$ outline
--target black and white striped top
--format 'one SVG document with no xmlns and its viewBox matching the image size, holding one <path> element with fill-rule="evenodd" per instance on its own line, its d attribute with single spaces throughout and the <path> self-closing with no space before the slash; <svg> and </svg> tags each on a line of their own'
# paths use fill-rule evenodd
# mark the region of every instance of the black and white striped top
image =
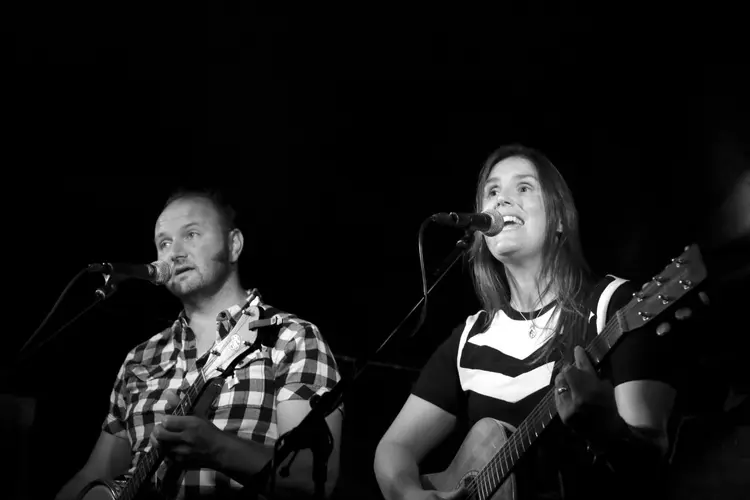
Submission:
<svg viewBox="0 0 750 500">
<path fill-rule="evenodd" d="M 486 321 L 486 312 L 481 311 L 467 318 L 433 354 L 423 369 L 412 390 L 413 394 L 436 405 L 461 419 L 470 426 L 487 416 L 517 427 L 551 388 L 556 357 L 530 364 L 553 334 L 559 318 L 559 309 L 554 301 L 539 310 L 522 313 L 511 309 L 498 312 L 490 321 Z M 602 375 L 615 385 L 632 380 L 651 379 L 673 383 L 673 374 L 671 370 L 669 340 L 653 333 L 658 322 L 652 321 L 642 328 L 627 333 L 614 348 L 604 363 Z M 629 282 L 608 274 L 594 287 L 588 304 L 589 316 L 587 343 L 602 330 L 607 319 L 629 302 L 636 288 Z M 528 333 L 533 323 L 537 333 L 533 338 Z"/>
</svg>

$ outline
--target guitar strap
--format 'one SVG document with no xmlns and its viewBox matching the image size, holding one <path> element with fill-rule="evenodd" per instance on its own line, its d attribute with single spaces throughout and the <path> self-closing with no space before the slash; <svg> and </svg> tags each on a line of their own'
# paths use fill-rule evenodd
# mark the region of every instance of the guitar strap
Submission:
<svg viewBox="0 0 750 500">
<path fill-rule="evenodd" d="M 613 275 L 607 275 L 599 281 L 590 294 L 586 304 L 590 315 L 588 323 L 588 332 L 587 339 L 591 340 L 602 331 L 608 319 L 607 313 L 611 299 L 617 289 L 628 281 Z"/>
<path fill-rule="evenodd" d="M 548 453 L 557 455 L 547 457 L 558 463 L 557 484 L 558 490 L 556 494 L 562 494 L 566 497 L 577 498 L 576 494 L 584 494 L 578 490 L 584 485 L 578 483 L 565 480 L 567 470 L 575 471 L 582 467 L 589 467 L 592 463 L 591 456 L 585 446 L 575 434 L 567 430 L 557 434 L 554 443 L 550 441 L 552 438 L 548 435 L 546 449 L 554 448 L 558 452 L 548 451 Z M 603 330 L 607 320 L 607 313 L 612 297 L 616 290 L 627 281 L 611 275 L 607 275 L 599 280 L 589 294 L 584 304 L 589 316 L 586 333 L 587 345 Z M 551 380 L 552 384 L 561 367 L 559 363 L 555 368 Z"/>
<path fill-rule="evenodd" d="M 628 281 L 608 274 L 605 279 L 600 282 L 597 288 L 603 287 L 603 289 L 598 296 L 596 308 L 591 308 L 590 311 L 596 311 L 596 333 L 599 334 L 603 329 L 608 319 L 607 316 L 608 307 L 612 297 L 616 290 L 623 284 Z M 611 281 L 607 280 L 611 277 Z"/>
<path fill-rule="evenodd" d="M 260 327 L 258 328 L 257 333 L 261 344 L 269 348 L 271 348 L 275 346 L 284 323 L 279 316 L 279 321 L 266 326 Z M 282 311 L 271 306 L 264 305 L 259 307 L 259 320 L 270 319 L 283 313 Z"/>
</svg>

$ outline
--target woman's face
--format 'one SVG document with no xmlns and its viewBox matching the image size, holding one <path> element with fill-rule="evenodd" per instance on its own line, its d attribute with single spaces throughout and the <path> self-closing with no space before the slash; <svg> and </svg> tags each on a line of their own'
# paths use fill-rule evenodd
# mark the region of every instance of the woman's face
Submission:
<svg viewBox="0 0 750 500">
<path fill-rule="evenodd" d="M 491 170 L 482 190 L 482 211 L 493 209 L 502 214 L 505 223 L 502 232 L 492 237 L 485 236 L 486 243 L 492 255 L 501 262 L 518 261 L 540 258 L 546 234 L 547 222 L 544 199 L 536 167 L 527 159 L 520 157 L 508 157 L 495 165 Z"/>
</svg>

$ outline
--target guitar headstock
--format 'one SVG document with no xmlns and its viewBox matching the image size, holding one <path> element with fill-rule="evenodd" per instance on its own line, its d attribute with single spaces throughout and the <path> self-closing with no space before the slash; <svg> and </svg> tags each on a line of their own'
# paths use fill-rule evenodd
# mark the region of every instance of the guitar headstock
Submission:
<svg viewBox="0 0 750 500">
<path fill-rule="evenodd" d="M 203 369 L 207 379 L 213 378 L 233 369 L 244 358 L 244 354 L 255 341 L 257 336 L 257 331 L 251 328 L 253 325 L 258 323 L 260 316 L 260 309 L 256 306 L 251 306 L 243 311 L 243 315 L 238 321 L 237 326 L 220 342 L 211 348 L 208 359 Z"/>
<path fill-rule="evenodd" d="M 622 309 L 621 318 L 624 322 L 623 331 L 639 328 L 659 315 L 692 290 L 707 277 L 707 273 L 698 245 L 690 245 L 685 248 L 683 253 L 663 269 L 660 273 L 644 284 L 641 289 L 633 294 L 633 299 Z"/>
</svg>

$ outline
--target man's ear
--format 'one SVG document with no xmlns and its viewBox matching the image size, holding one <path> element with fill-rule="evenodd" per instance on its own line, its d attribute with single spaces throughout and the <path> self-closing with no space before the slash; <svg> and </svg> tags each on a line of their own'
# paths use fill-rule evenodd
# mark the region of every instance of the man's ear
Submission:
<svg viewBox="0 0 750 500">
<path fill-rule="evenodd" d="M 237 262 L 242 252 L 244 244 L 244 238 L 242 232 L 236 228 L 231 230 L 229 234 L 229 238 L 230 262 L 233 263 Z"/>
</svg>

